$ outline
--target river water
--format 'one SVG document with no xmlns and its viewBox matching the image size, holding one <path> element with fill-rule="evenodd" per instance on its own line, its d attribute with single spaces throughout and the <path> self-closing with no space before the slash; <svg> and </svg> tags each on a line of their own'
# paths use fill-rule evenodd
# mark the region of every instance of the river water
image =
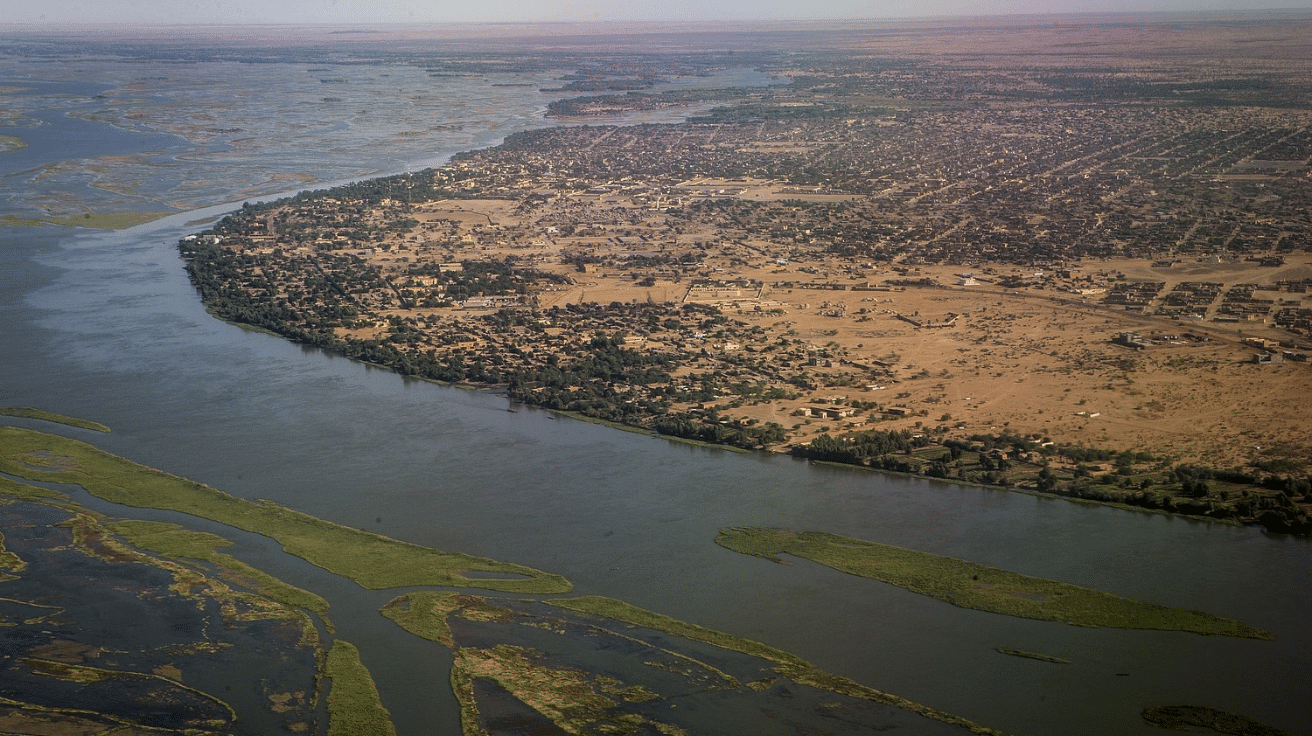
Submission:
<svg viewBox="0 0 1312 736">
<path fill-rule="evenodd" d="M 217 321 L 205 312 L 182 269 L 175 243 L 195 221 L 232 209 L 230 204 L 184 213 L 122 232 L 0 228 L 0 405 L 34 406 L 111 425 L 108 436 L 59 428 L 117 454 L 251 498 L 262 498 L 330 520 L 425 545 L 520 563 L 567 576 L 579 594 L 599 594 L 777 646 L 863 683 L 1020 735 L 1150 734 L 1138 711 L 1150 705 L 1199 704 L 1244 713 L 1300 734 L 1312 733 L 1304 702 L 1312 679 L 1312 544 L 1256 530 L 798 462 L 787 457 L 693 447 L 553 416 L 492 395 L 414 381 Z M 1274 642 L 1238 641 L 1179 634 L 1081 628 L 969 611 L 803 561 L 779 566 L 713 545 L 718 527 L 763 525 L 820 530 L 942 554 L 1138 598 L 1235 617 L 1277 634 Z M 283 554 L 265 539 L 195 523 L 238 541 L 234 554 L 329 598 L 340 635 L 359 645 L 403 736 L 459 733 L 458 715 L 446 681 L 446 654 L 411 637 L 375 612 L 398 591 L 368 591 Z M 503 106 L 479 137 L 489 140 L 540 123 L 541 99 Z M 997 654 L 1000 645 L 1062 657 L 1072 664 L 1056 665 Z M 144 137 L 120 143 L 147 152 L 162 144 Z M 428 149 L 411 158 L 438 160 L 453 150 Z M 356 147 L 368 144 L 369 129 L 355 127 Z M 337 171 L 342 162 L 325 152 L 325 172 Z"/>
</svg>

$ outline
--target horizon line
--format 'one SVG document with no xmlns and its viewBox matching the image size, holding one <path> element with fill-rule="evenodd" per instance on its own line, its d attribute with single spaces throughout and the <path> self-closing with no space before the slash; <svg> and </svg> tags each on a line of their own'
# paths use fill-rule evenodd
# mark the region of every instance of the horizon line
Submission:
<svg viewBox="0 0 1312 736">
<path fill-rule="evenodd" d="M 214 21 L 172 22 L 47 20 L 14 20 L 6 31 L 0 31 L 0 37 L 23 27 L 32 28 L 98 29 L 105 28 L 140 30 L 183 28 L 334 28 L 349 27 L 398 28 L 440 25 L 515 27 L 520 26 L 554 27 L 575 26 L 659 25 L 679 25 L 683 26 L 739 24 L 767 25 L 835 23 L 907 22 L 1016 18 L 1030 19 L 1045 18 L 1184 16 L 1240 16 L 1273 13 L 1299 13 L 1312 15 L 1312 6 L 1279 6 L 1281 7 L 1135 10 L 949 13 L 932 15 L 824 17 L 665 19 L 657 18 L 554 20 L 471 20 L 431 19 L 399 21 L 395 20 L 321 21 L 288 22 L 276 21 Z"/>
</svg>

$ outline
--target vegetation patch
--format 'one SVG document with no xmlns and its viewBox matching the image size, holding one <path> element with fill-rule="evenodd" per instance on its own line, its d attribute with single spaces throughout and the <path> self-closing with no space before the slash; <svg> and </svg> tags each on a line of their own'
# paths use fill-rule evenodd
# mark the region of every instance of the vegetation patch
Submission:
<svg viewBox="0 0 1312 736">
<path fill-rule="evenodd" d="M 20 572 L 26 568 L 26 562 L 22 560 L 19 556 L 6 548 L 4 542 L 4 535 L 0 532 L 0 582 L 13 577 L 5 573 L 13 573 Z"/>
<path fill-rule="evenodd" d="M 389 711 L 383 706 L 373 678 L 360 659 L 358 648 L 346 641 L 337 639 L 329 651 L 324 671 L 332 682 L 327 699 L 329 718 L 328 736 L 395 736 L 396 732 Z"/>
<path fill-rule="evenodd" d="M 1180 705 L 1182 706 L 1162 706 L 1146 708 L 1142 712 L 1143 719 L 1152 725 L 1171 730 L 1186 731 L 1199 727 L 1227 736 L 1293 736 L 1289 731 L 1267 725 L 1246 716 L 1203 706 Z"/>
<path fill-rule="evenodd" d="M 791 654 L 758 642 L 704 627 L 640 608 L 620 600 L 599 596 L 584 596 L 569 599 L 546 601 L 550 604 L 575 611 L 596 615 L 678 636 L 773 661 L 798 665 L 806 665 L 805 661 Z"/>
<path fill-rule="evenodd" d="M 598 596 L 584 596 L 576 598 L 548 601 L 548 604 L 605 617 L 720 647 L 775 662 L 775 672 L 798 683 L 852 697 L 893 706 L 936 720 L 958 726 L 977 734 L 998 735 L 1003 733 L 971 721 L 892 694 L 881 691 L 824 671 L 796 656 L 761 643 L 685 622 L 614 599 Z"/>
<path fill-rule="evenodd" d="M 118 522 L 108 526 L 111 531 L 125 538 L 136 547 L 174 558 L 188 558 L 209 562 L 227 573 L 226 577 L 232 582 L 232 578 L 262 595 L 280 603 L 326 615 L 329 605 L 322 597 L 284 582 L 229 555 L 221 553 L 218 549 L 233 544 L 228 540 L 210 533 L 188 530 L 173 524 L 136 520 Z"/>
<path fill-rule="evenodd" d="M 220 729 L 236 720 L 238 716 L 229 704 L 203 691 L 190 687 L 160 674 L 123 671 L 37 658 L 25 658 L 21 661 L 36 674 L 83 685 L 117 681 L 133 680 L 159 686 L 158 696 L 162 702 L 169 699 L 168 691 L 175 691 L 202 705 L 198 710 L 211 711 L 215 716 L 196 724 Z"/>
<path fill-rule="evenodd" d="M 28 407 L 0 407 L 0 415 L 34 419 L 107 433 L 111 431 L 109 427 L 100 423 L 47 411 Z"/>
<path fill-rule="evenodd" d="M 884 582 L 961 607 L 1026 618 L 1086 626 L 1187 632 L 1197 634 L 1271 640 L 1275 636 L 1237 621 L 1202 612 L 1123 598 L 1103 592 L 952 558 L 820 532 L 798 532 L 769 528 L 723 528 L 715 541 L 728 549 L 780 562 L 779 554 L 793 554 L 847 573 Z"/>
<path fill-rule="evenodd" d="M 616 678 L 594 675 L 569 667 L 552 666 L 543 654 L 527 648 L 501 644 L 490 648 L 463 647 L 457 650 L 455 668 L 470 681 L 481 678 L 494 681 L 516 699 L 529 706 L 568 733 L 585 733 L 584 729 L 601 721 L 613 723 L 628 733 L 651 728 L 669 733 L 667 724 L 659 724 L 637 714 L 622 712 L 624 702 L 641 702 L 658 696 L 643 688 L 625 687 Z M 683 733 L 676 728 L 672 733 Z"/>
<path fill-rule="evenodd" d="M 871 703 L 887 705 L 983 734 L 1001 734 L 981 725 L 816 669 L 800 658 L 766 645 L 668 617 L 613 599 L 595 596 L 546 601 L 497 599 L 462 593 L 418 592 L 389 601 L 382 612 L 415 635 L 452 647 L 456 655 L 450 683 L 461 706 L 464 733 L 468 736 L 488 735 L 491 723 L 522 706 L 568 734 L 655 732 L 668 734 L 697 733 L 704 725 L 694 713 L 671 714 L 658 704 L 655 708 L 643 705 L 685 696 L 690 688 L 700 693 L 721 692 L 726 709 L 730 702 L 772 710 L 780 705 L 767 694 L 776 684 L 785 681 Z M 605 657 L 582 669 L 576 665 L 579 645 L 595 647 Z M 679 643 L 677 638 L 710 645 L 722 652 L 711 660 Z M 538 633 L 516 634 L 513 629 L 520 626 L 562 636 L 559 647 Z M 668 681 L 651 675 L 653 670 L 682 678 L 683 684 L 667 691 Z M 462 639 L 470 630 L 454 624 L 456 620 L 480 623 L 470 643 Z M 742 680 L 719 668 L 751 670 L 750 680 Z M 852 717 L 859 718 L 863 706 L 853 705 Z M 562 651 L 570 658 L 570 665 L 557 661 Z M 489 632 L 503 630 L 504 638 Z M 565 610 L 553 614 L 548 607 Z"/>
<path fill-rule="evenodd" d="M 466 597 L 447 591 L 422 591 L 398 597 L 387 603 L 381 610 L 382 614 L 416 636 L 454 648 L 455 644 L 448 620 L 449 615 L 462 606 Z"/>
<path fill-rule="evenodd" d="M 256 502 L 238 498 L 208 486 L 143 466 L 75 440 L 20 428 L 0 427 L 0 471 L 32 480 L 77 484 L 101 499 L 129 506 L 179 511 L 273 538 L 282 544 L 285 550 L 331 572 L 348 577 L 367 588 L 430 586 L 472 587 L 532 594 L 568 592 L 572 586 L 566 579 L 524 566 L 464 554 L 443 552 L 336 524 L 266 502 Z M 54 468 L 36 468 L 23 458 L 42 451 L 71 459 L 71 465 Z M 523 576 L 515 579 L 469 578 L 462 571 L 494 572 Z"/>
<path fill-rule="evenodd" d="M 67 500 L 68 496 L 64 493 L 17 481 L 0 476 L 0 495 L 8 496 L 22 500 L 37 501 L 52 500 Z"/>
</svg>

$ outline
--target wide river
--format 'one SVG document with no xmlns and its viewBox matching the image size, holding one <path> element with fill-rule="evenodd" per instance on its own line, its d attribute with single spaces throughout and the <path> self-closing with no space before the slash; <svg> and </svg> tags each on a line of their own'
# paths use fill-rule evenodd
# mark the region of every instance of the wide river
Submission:
<svg viewBox="0 0 1312 736">
<path fill-rule="evenodd" d="M 425 545 L 516 562 L 567 576 L 580 594 L 600 594 L 789 650 L 830 671 L 1018 735 L 1160 734 L 1138 717 L 1146 705 L 1198 704 L 1240 712 L 1300 734 L 1312 734 L 1306 703 L 1312 679 L 1312 543 L 1264 532 L 997 491 L 811 465 L 787 457 L 691 447 L 511 406 L 504 397 L 418 382 L 220 322 L 207 315 L 184 273 L 175 245 L 189 223 L 233 208 L 229 203 L 118 232 L 41 228 L 0 228 L 0 405 L 34 406 L 109 424 L 112 435 L 58 429 L 134 460 L 250 498 L 263 498 L 331 520 Z M 820 530 L 947 555 L 1119 594 L 1238 618 L 1277 635 L 1271 642 L 1076 627 L 970 611 L 802 561 L 782 566 L 729 552 L 712 543 L 719 526 L 767 525 Z M 340 635 L 359 645 L 403 736 L 459 733 L 441 647 L 419 646 L 375 610 L 398 591 L 370 592 L 288 557 L 260 539 L 219 529 L 240 544 L 235 554 L 330 598 Z M 500 86 L 498 112 L 475 137 L 490 140 L 540 123 L 541 100 L 529 94 L 518 108 Z M 147 150 L 162 144 L 153 136 L 137 138 L 105 125 L 112 145 Z M 1071 659 L 1063 666 L 1001 655 L 1000 645 Z M 452 149 L 388 154 L 435 161 Z M 365 147 L 371 131 L 359 126 L 346 131 Z M 325 153 L 324 172 L 342 164 Z"/>
</svg>

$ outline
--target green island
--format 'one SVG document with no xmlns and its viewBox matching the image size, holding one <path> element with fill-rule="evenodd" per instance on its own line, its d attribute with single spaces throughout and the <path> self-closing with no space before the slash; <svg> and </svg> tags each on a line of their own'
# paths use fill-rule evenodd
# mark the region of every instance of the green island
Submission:
<svg viewBox="0 0 1312 736">
<path fill-rule="evenodd" d="M 361 661 L 358 647 L 338 638 L 328 652 L 324 672 L 332 682 L 327 698 L 329 717 L 328 736 L 395 736 L 396 732 L 391 720 L 391 714 L 383 705 L 372 677 Z"/>
<path fill-rule="evenodd" d="M 1142 713 L 1143 719 L 1152 725 L 1167 729 L 1181 731 L 1192 731 L 1198 726 L 1226 736 L 1293 736 L 1289 731 L 1267 725 L 1246 716 L 1203 706 L 1184 706 L 1163 706 L 1146 708 Z"/>
<path fill-rule="evenodd" d="M 112 431 L 109 427 L 100 423 L 47 411 L 28 407 L 0 407 L 0 415 L 41 420 L 64 425 L 106 433 Z"/>
<path fill-rule="evenodd" d="M 1061 622 L 1082 626 L 1188 632 L 1202 635 L 1271 640 L 1274 635 L 1238 621 L 1202 612 L 1129 599 L 1057 581 L 1025 575 L 957 559 L 815 531 L 796 532 L 782 529 L 729 527 L 720 530 L 716 543 L 730 550 L 782 563 L 781 554 L 792 554 L 849 574 L 877 580 L 960 607 L 1032 619 Z"/>
<path fill-rule="evenodd" d="M 721 707 L 731 702 L 744 729 L 759 710 L 775 719 L 782 708 L 798 714 L 820 702 L 829 717 L 874 725 L 887 706 L 979 734 L 1000 736 L 1002 732 L 821 670 L 793 655 L 754 641 L 679 620 L 611 598 L 591 596 L 545 601 L 504 599 L 449 592 L 418 592 L 395 598 L 384 607 L 383 614 L 414 635 L 451 647 L 456 657 L 450 681 L 462 708 L 462 725 L 466 736 L 484 736 L 497 731 L 489 724 L 522 706 L 520 725 L 538 725 L 542 731 L 573 734 L 626 733 L 645 729 L 678 736 L 706 731 L 696 708 L 678 709 L 690 686 L 703 693 L 714 692 Z M 592 652 L 580 655 L 580 646 Z"/>
<path fill-rule="evenodd" d="M 29 480 L 77 484 L 100 499 L 129 506 L 179 511 L 273 538 L 289 553 L 373 589 L 414 586 L 473 587 L 519 593 L 563 593 L 572 588 L 566 579 L 524 566 L 469 555 L 439 551 L 333 523 L 269 503 L 240 499 L 208 486 L 128 461 L 79 441 L 45 433 L 12 427 L 0 427 L 0 471 Z M 467 578 L 462 571 L 490 572 L 523 576 L 512 579 Z"/>
</svg>

